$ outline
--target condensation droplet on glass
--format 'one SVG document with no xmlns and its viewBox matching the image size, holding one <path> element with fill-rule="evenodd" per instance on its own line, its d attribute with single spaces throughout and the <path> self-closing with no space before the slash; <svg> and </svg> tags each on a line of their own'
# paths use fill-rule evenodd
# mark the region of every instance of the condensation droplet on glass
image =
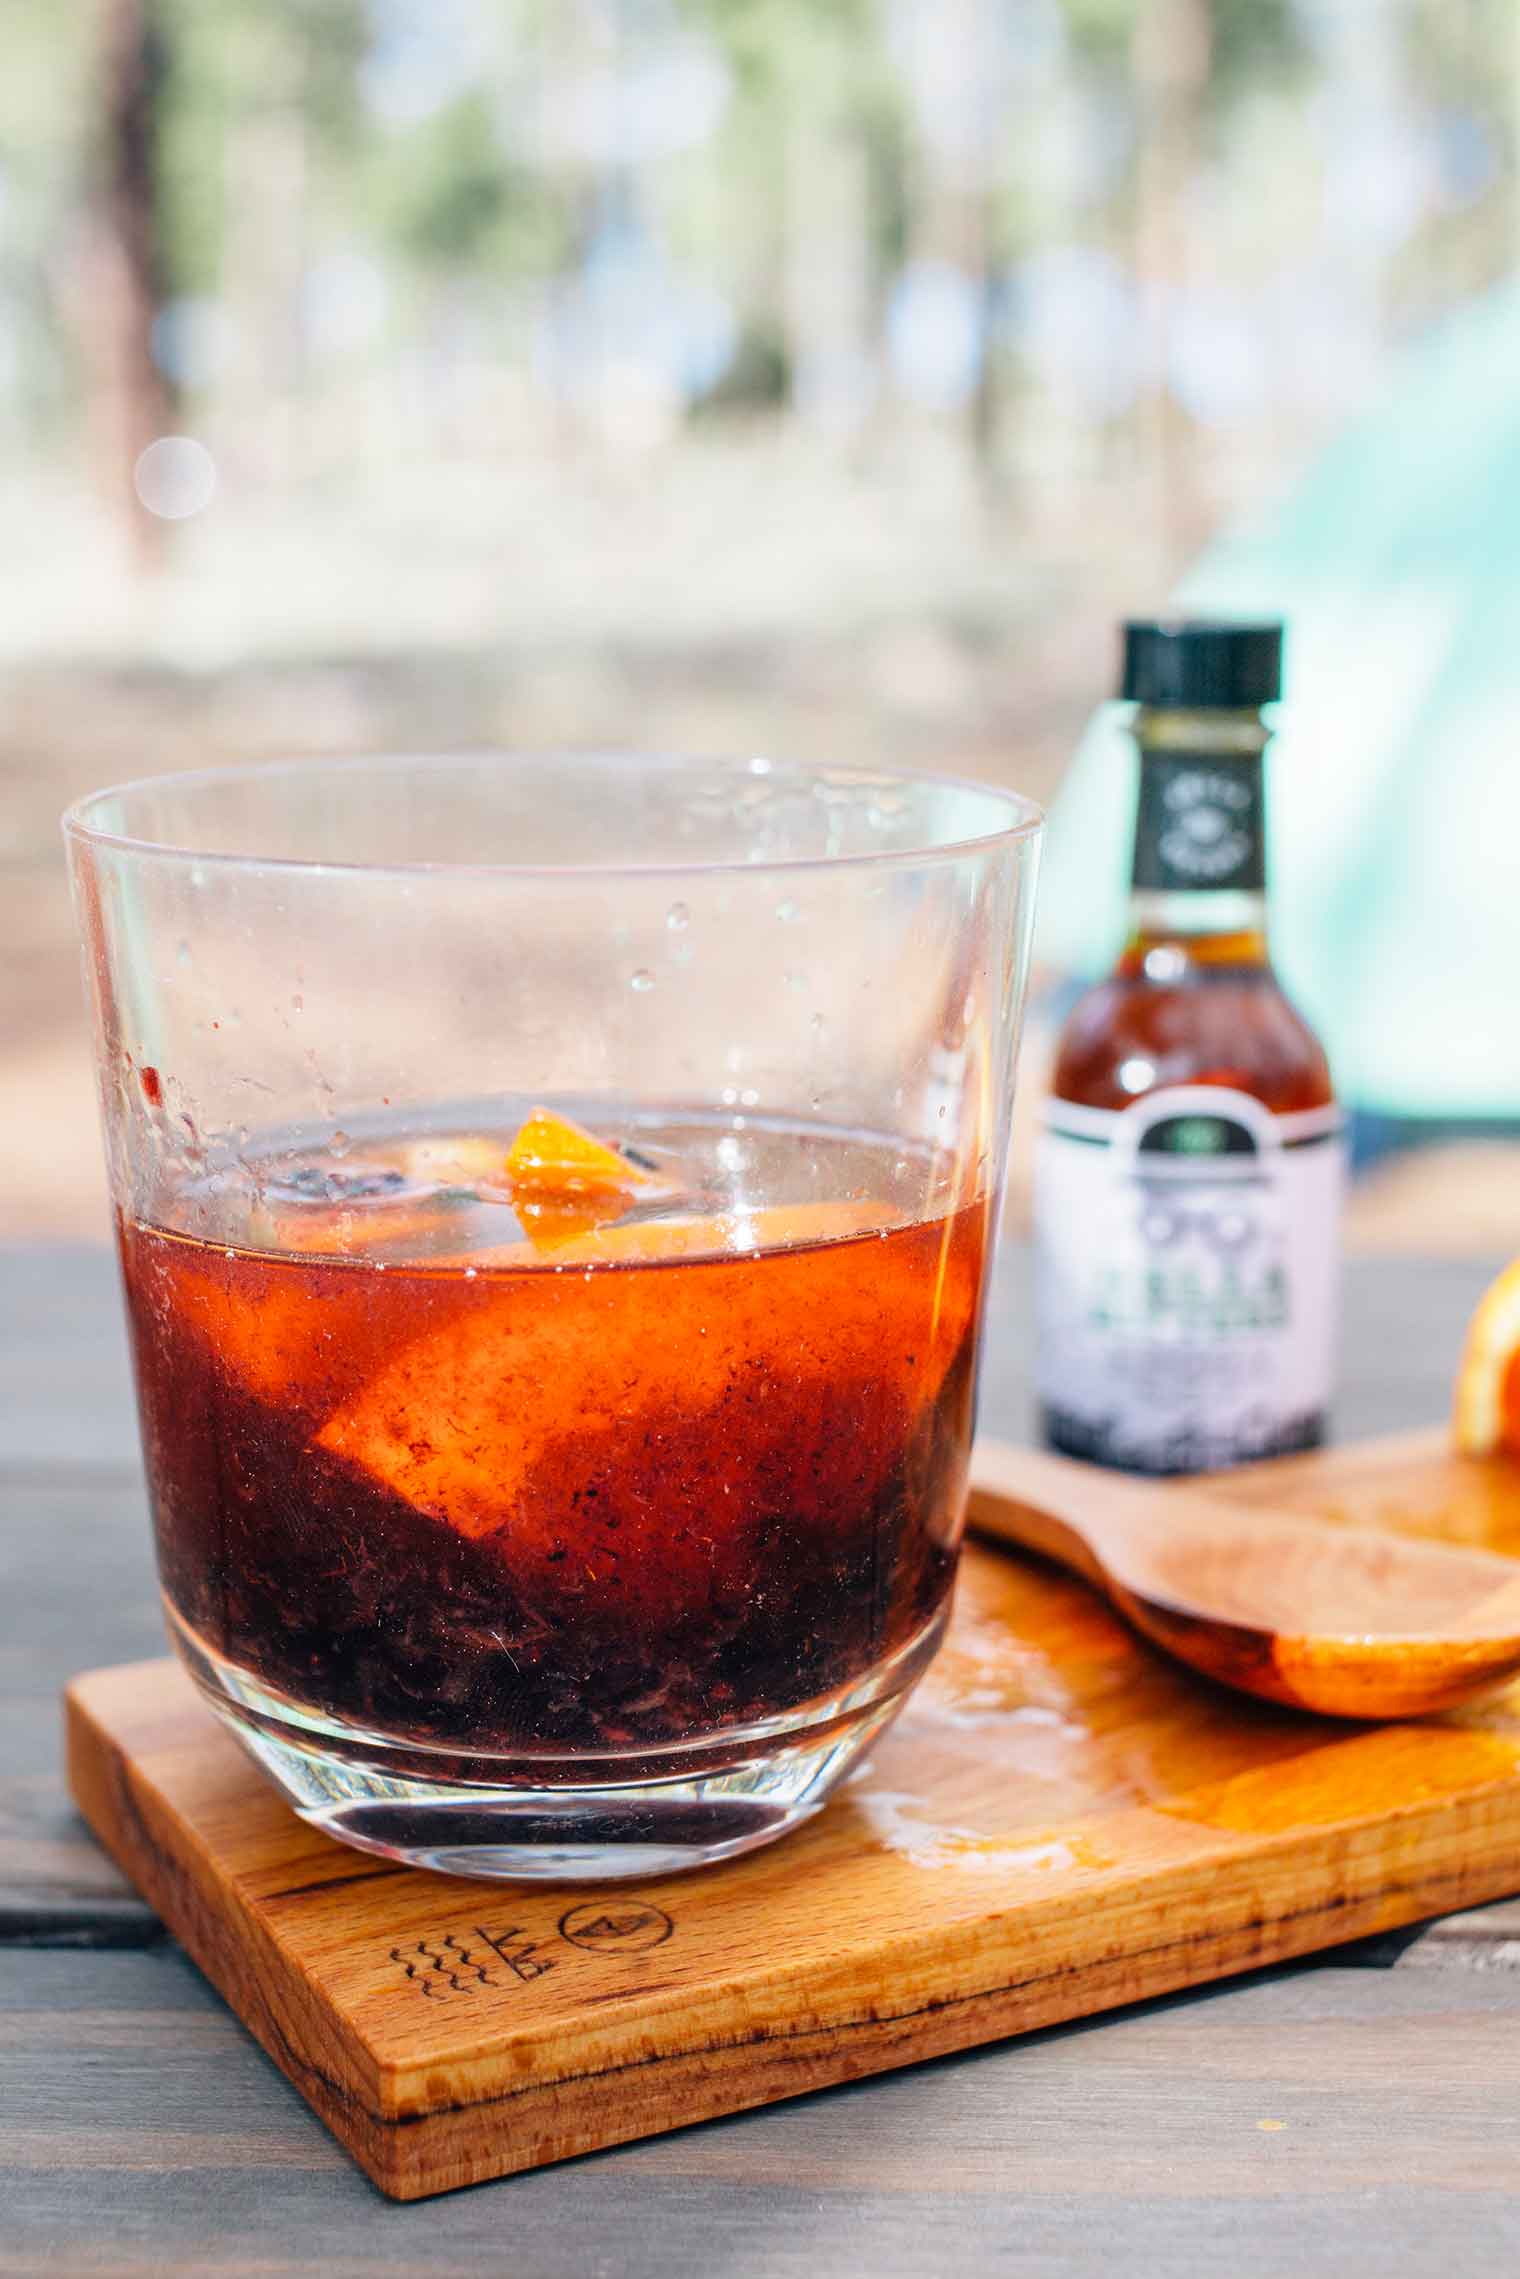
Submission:
<svg viewBox="0 0 1520 2279">
<path fill-rule="evenodd" d="M 754 776 L 764 776 L 771 773 L 773 763 L 768 757 L 758 756 L 751 758 L 749 764 L 749 773 Z"/>
<path fill-rule="evenodd" d="M 799 909 L 795 902 L 789 898 L 785 898 L 776 904 L 774 913 L 779 922 L 788 923 L 795 921 L 799 915 Z"/>
<path fill-rule="evenodd" d="M 639 968 L 631 975 L 629 985 L 632 990 L 639 993 L 646 993 L 655 987 L 655 976 L 646 968 Z"/>
<path fill-rule="evenodd" d="M 821 1035 L 825 1032 L 827 1025 L 826 1017 L 820 1012 L 815 1011 L 810 1018 L 810 1027 L 813 1033 Z"/>
<path fill-rule="evenodd" d="M 733 1106 L 737 1104 L 739 1099 L 739 1093 L 737 1088 L 732 1086 L 725 1086 L 719 1096 L 723 1105 Z"/>
<path fill-rule="evenodd" d="M 292 996 L 290 1001 L 291 1009 L 298 1014 L 304 1010 L 304 998 L 298 994 Z"/>
<path fill-rule="evenodd" d="M 758 1105 L 760 1100 L 760 1092 L 751 1086 L 742 1090 L 739 1096 L 741 1106 L 750 1107 Z"/>
<path fill-rule="evenodd" d="M 328 1145 L 330 1154 L 339 1157 L 346 1155 L 352 1144 L 351 1138 L 345 1131 L 338 1129 L 331 1134 Z"/>
<path fill-rule="evenodd" d="M 809 976 L 805 972 L 798 970 L 789 970 L 784 973 L 784 987 L 799 992 L 807 989 L 809 985 Z"/>
<path fill-rule="evenodd" d="M 478 1269 L 473 1266 L 467 1266 L 464 1271 L 464 1279 L 475 1280 L 478 1274 Z"/>
<path fill-rule="evenodd" d="M 177 947 L 177 961 L 180 966 L 187 966 L 191 961 L 191 951 L 189 941 L 181 940 Z"/>
<path fill-rule="evenodd" d="M 681 901 L 675 901 L 669 907 L 666 914 L 666 927 L 673 932 L 683 932 L 690 923 L 691 912 L 688 905 Z"/>
</svg>

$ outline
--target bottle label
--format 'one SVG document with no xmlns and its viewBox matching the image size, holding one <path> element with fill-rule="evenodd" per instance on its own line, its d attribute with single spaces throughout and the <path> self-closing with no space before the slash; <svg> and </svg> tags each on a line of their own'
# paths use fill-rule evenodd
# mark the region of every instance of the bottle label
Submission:
<svg viewBox="0 0 1520 2279">
<path fill-rule="evenodd" d="M 1231 758 L 1147 748 L 1142 755 L 1132 883 L 1139 889 L 1171 892 L 1193 890 L 1261 890 L 1264 885 L 1263 773 L 1260 757 Z"/>
<path fill-rule="evenodd" d="M 1316 1446 L 1322 1440 L 1334 1369 L 1344 1148 L 1337 1108 L 1276 1117 L 1252 1096 L 1216 1086 L 1160 1088 L 1123 1111 L 1090 1110 L 1061 1100 L 1049 1101 L 1036 1166 L 1037 1382 L 1048 1440 L 1067 1452 L 1130 1470 L 1159 1473 L 1212 1469 Z"/>
</svg>

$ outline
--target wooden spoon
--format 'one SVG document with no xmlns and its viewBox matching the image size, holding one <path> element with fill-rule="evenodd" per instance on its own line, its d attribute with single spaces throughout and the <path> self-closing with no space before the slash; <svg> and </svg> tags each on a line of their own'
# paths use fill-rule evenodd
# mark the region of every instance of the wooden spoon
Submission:
<svg viewBox="0 0 1520 2279">
<path fill-rule="evenodd" d="M 1452 1706 L 1520 1671 L 1520 1561 L 1376 1530 L 1323 1523 L 1114 1475 L 1098 1468 L 983 1438 L 973 1453 L 969 1519 L 978 1532 L 1043 1553 L 1100 1587 L 1140 1632 L 1211 1678 L 1275 1701 L 1350 1719 L 1402 1718 Z"/>
</svg>

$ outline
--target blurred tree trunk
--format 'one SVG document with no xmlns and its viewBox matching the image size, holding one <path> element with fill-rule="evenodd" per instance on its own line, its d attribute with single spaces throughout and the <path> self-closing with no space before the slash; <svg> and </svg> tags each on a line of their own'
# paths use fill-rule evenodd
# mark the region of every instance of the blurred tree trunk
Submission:
<svg viewBox="0 0 1520 2279">
<path fill-rule="evenodd" d="M 302 295 L 308 251 L 307 216 L 310 158 L 305 98 L 311 35 L 304 18 L 272 10 L 245 15 L 228 41 L 229 75 L 244 97 L 228 124 L 222 155 L 225 213 L 221 291 L 232 346 L 220 394 L 219 422 L 229 456 L 261 483 L 284 483 L 302 467 L 312 448 L 303 410 L 304 349 Z"/>
<path fill-rule="evenodd" d="M 1007 138 L 1007 33 L 1003 12 L 983 0 L 918 0 L 916 41 L 904 56 L 915 120 L 914 183 L 907 252 L 912 264 L 943 264 L 969 286 L 980 336 L 974 379 L 958 423 L 986 492 L 998 469 L 1000 407 L 992 329 L 999 244 L 1000 173 Z"/>
<path fill-rule="evenodd" d="M 120 515 L 133 558 L 140 567 L 153 566 L 162 556 L 165 526 L 142 506 L 134 484 L 134 468 L 143 449 L 170 426 L 170 393 L 153 356 L 153 327 L 163 291 L 157 224 L 157 106 L 164 74 L 162 48 L 150 0 L 99 0 L 99 81 L 101 160 L 94 247 L 95 289 L 88 296 L 87 342 L 94 368 L 92 416 L 102 477 L 113 509 Z"/>
<path fill-rule="evenodd" d="M 926 183 L 923 204 L 912 236 L 915 259 L 939 259 L 962 274 L 971 284 L 981 326 L 981 343 L 975 381 L 965 412 L 966 431 L 972 453 L 985 479 L 998 475 L 1001 407 L 992 333 L 997 241 L 997 196 L 991 187 L 951 183 L 931 178 Z"/>
<path fill-rule="evenodd" d="M 1141 404 L 1142 443 L 1158 491 L 1158 529 L 1171 564 L 1179 567 L 1203 534 L 1208 519 L 1197 489 L 1193 424 L 1173 391 L 1169 371 L 1176 310 L 1189 278 L 1187 198 L 1199 161 L 1201 114 L 1212 63 L 1213 29 L 1212 0 L 1142 0 L 1135 19 L 1131 50 L 1138 118 L 1138 184 L 1135 249 L 1149 364 Z"/>
<path fill-rule="evenodd" d="M 848 115 L 846 84 L 797 89 L 785 112 L 781 193 L 782 228 L 778 292 L 793 401 L 806 419 L 841 436 L 851 434 L 865 418 L 865 373 L 868 368 L 871 284 L 868 158 L 863 135 Z"/>
</svg>

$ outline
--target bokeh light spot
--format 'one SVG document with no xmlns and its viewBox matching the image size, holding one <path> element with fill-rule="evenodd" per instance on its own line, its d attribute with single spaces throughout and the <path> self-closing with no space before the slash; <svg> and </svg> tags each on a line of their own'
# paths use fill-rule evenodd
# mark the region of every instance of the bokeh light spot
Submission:
<svg viewBox="0 0 1520 2279">
<path fill-rule="evenodd" d="M 201 442 L 186 436 L 163 436 L 146 447 L 135 463 L 133 483 L 139 500 L 150 513 L 167 520 L 187 519 L 207 508 L 217 488 L 217 470 L 211 454 Z"/>
</svg>

